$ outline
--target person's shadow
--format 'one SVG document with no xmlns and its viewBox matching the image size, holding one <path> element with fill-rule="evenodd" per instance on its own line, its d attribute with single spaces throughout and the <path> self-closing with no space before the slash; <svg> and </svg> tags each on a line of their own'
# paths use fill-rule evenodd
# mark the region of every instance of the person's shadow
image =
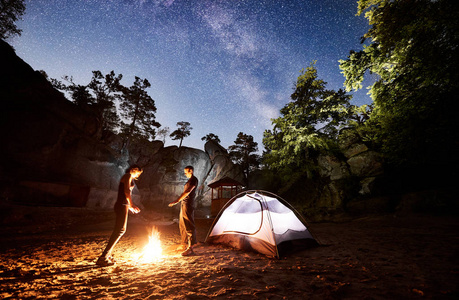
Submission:
<svg viewBox="0 0 459 300">
<path fill-rule="evenodd" d="M 97 268 L 102 268 L 99 266 L 93 263 L 86 265 L 73 266 L 64 268 L 57 268 L 54 270 L 43 272 L 38 273 L 40 274 L 35 274 L 35 270 L 25 271 L 16 269 L 9 271 L 3 272 L 1 276 L 0 283 L 4 283 L 22 281 L 24 282 L 31 281 L 38 279 L 44 279 L 56 276 L 57 275 L 86 272 L 86 271 Z"/>
</svg>

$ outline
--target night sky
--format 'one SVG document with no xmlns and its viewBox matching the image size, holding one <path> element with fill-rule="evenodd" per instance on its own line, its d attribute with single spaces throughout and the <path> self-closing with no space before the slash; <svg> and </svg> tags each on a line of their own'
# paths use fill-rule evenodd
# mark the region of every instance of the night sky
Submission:
<svg viewBox="0 0 459 300">
<path fill-rule="evenodd" d="M 183 146 L 203 149 L 204 143 L 201 138 L 210 132 L 218 135 L 224 148 L 233 144 L 239 131 L 252 135 L 262 152 L 262 136 L 265 129 L 272 129 L 271 118 L 279 117 L 279 111 L 289 100 L 300 71 L 316 59 L 319 78 L 328 82 L 327 88 L 336 90 L 343 87 L 344 76 L 340 73 L 338 59 L 345 59 L 351 50 L 361 50 L 360 37 L 369 29 L 364 16 L 356 16 L 357 0 L 268 0 L 262 1 L 146 0 L 28 0 L 22 21 L 16 22 L 23 35 L 6 40 L 16 49 L 16 53 L 36 70 L 43 70 L 52 78 L 60 79 L 65 75 L 72 76 L 77 84 L 88 84 L 94 69 L 106 74 L 112 70 L 123 75 L 122 83 L 126 86 L 132 85 L 135 76 L 148 79 L 152 86 L 148 92 L 157 105 L 157 121 L 174 131 L 178 121 L 189 121 L 193 129 L 190 136 L 184 139 Z M 353 104 L 359 105 L 371 102 L 364 89 L 354 95 Z M 168 138 L 165 145 L 178 145 L 180 141 L 173 141 Z"/>
</svg>

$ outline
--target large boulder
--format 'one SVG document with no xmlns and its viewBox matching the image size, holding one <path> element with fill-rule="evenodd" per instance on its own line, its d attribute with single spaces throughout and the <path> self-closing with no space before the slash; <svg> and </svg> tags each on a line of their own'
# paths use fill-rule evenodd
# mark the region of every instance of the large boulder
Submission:
<svg viewBox="0 0 459 300">
<path fill-rule="evenodd" d="M 319 173 L 321 177 L 328 177 L 332 180 L 338 180 L 349 176 L 350 174 L 348 165 L 344 162 L 340 160 L 336 157 L 331 155 L 320 155 L 318 159 Z"/>
<path fill-rule="evenodd" d="M 321 210 L 336 211 L 343 208 L 348 203 L 356 198 L 372 196 L 378 189 L 379 178 L 384 174 L 383 161 L 381 154 L 371 150 L 362 141 L 361 137 L 355 131 L 350 128 L 345 128 L 340 133 L 339 140 L 339 145 L 340 153 L 321 155 L 318 158 L 318 172 L 321 178 L 319 181 L 322 187 L 320 192 L 318 201 L 314 205 L 316 209 Z"/>
<path fill-rule="evenodd" d="M 216 157 L 221 156 L 228 156 L 228 154 L 227 150 L 215 141 L 211 140 L 209 141 L 207 141 L 204 147 L 205 151 L 208 155 L 211 160 L 213 161 Z"/>
<path fill-rule="evenodd" d="M 196 205 L 207 207 L 211 206 L 211 190 L 208 186 L 208 184 L 224 177 L 229 177 L 239 181 L 242 177 L 242 173 L 240 169 L 231 162 L 225 149 L 214 142 L 208 142 L 205 147 L 206 151 L 185 147 L 179 147 L 174 146 L 163 148 L 157 152 L 150 158 L 150 162 L 144 167 L 144 173 L 140 178 L 138 184 L 141 196 L 141 202 L 146 208 L 150 208 L 154 210 L 162 211 L 167 208 L 167 204 L 179 197 L 187 180 L 183 171 L 186 166 L 190 165 L 194 167 L 194 175 L 199 179 L 199 184 L 196 195 Z M 218 151 L 208 150 L 213 149 Z"/>
<path fill-rule="evenodd" d="M 369 149 L 365 144 L 361 143 L 355 143 L 357 144 L 350 145 L 348 148 L 344 149 L 343 148 L 343 153 L 346 158 L 350 158 L 360 154 L 364 152 L 369 150 Z"/>
<path fill-rule="evenodd" d="M 223 178 L 228 177 L 240 182 L 244 182 L 243 173 L 240 167 L 232 163 L 228 153 L 225 148 L 224 148 L 215 141 L 208 141 L 205 145 L 205 149 L 210 158 L 212 167 L 206 179 L 205 184 L 203 187 L 202 204 L 205 206 L 211 206 L 211 189 L 207 186 L 211 183 L 219 180 Z"/>
<path fill-rule="evenodd" d="M 350 166 L 350 170 L 353 175 L 360 177 L 372 177 L 384 174 L 383 173 L 383 160 L 381 154 L 374 151 L 367 151 L 352 157 L 347 160 L 348 165 Z"/>
<path fill-rule="evenodd" d="M 335 181 L 333 181 L 328 184 L 324 186 L 320 194 L 319 200 L 316 205 L 316 209 L 321 209 L 331 211 L 337 210 L 341 208 L 343 204 L 343 191 Z"/>
<path fill-rule="evenodd" d="M 196 200 L 199 202 L 202 195 L 204 183 L 211 168 L 211 162 L 208 156 L 204 151 L 192 148 L 171 146 L 160 149 L 156 154 L 152 155 L 150 161 L 144 168 L 144 172 L 138 181 L 138 185 L 141 195 L 141 202 L 145 207 L 157 210 L 165 208 L 169 202 L 177 199 L 183 191 L 184 185 L 188 179 L 184 174 L 183 170 L 186 166 L 190 165 L 194 167 L 194 174 L 199 181 Z"/>
<path fill-rule="evenodd" d="M 210 191 L 208 184 L 226 176 L 242 181 L 242 171 L 231 162 L 225 149 L 215 142 L 208 142 L 205 147 L 206 151 L 185 147 L 165 147 L 161 141 L 131 141 L 126 150 L 122 140 L 117 134 L 105 134 L 102 142 L 96 120 L 67 99 L 64 95 L 55 89 L 40 72 L 35 71 L 26 63 L 17 56 L 11 46 L 0 39 L 0 98 L 2 106 L 0 113 L 0 133 L 4 142 L 0 144 L 0 191 L 6 198 L 17 199 L 39 205 L 72 205 L 108 208 L 112 207 L 117 195 L 119 180 L 131 163 L 136 163 L 144 167 L 144 172 L 133 192 L 134 201 L 148 208 L 161 209 L 180 195 L 187 180 L 183 172 L 184 167 L 191 164 L 200 183 L 197 192 L 198 205 L 211 206 Z"/>
</svg>

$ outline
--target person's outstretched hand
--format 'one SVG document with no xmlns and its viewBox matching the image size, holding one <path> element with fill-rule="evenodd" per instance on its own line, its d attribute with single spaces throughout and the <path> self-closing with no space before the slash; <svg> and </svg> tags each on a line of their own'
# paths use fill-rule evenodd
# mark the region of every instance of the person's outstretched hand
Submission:
<svg viewBox="0 0 459 300">
<path fill-rule="evenodd" d="M 135 214 L 140 212 L 140 209 L 136 206 L 132 206 L 128 209 L 133 213 L 135 213 Z"/>
</svg>

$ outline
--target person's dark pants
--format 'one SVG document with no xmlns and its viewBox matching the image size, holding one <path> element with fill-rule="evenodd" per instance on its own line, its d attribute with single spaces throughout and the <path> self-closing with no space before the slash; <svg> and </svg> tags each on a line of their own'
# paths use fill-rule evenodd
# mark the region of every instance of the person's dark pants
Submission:
<svg viewBox="0 0 459 300">
<path fill-rule="evenodd" d="M 117 243 L 124 234 L 126 232 L 127 226 L 129 207 L 128 205 L 120 205 L 116 204 L 114 208 L 116 216 L 115 226 L 107 245 L 101 256 L 104 257 L 110 257 L 113 249 Z"/>
<path fill-rule="evenodd" d="M 196 231 L 194 219 L 194 208 L 186 202 L 182 201 L 179 222 L 179 227 L 181 235 L 182 243 L 187 245 L 189 247 L 197 243 L 196 236 Z"/>
</svg>

